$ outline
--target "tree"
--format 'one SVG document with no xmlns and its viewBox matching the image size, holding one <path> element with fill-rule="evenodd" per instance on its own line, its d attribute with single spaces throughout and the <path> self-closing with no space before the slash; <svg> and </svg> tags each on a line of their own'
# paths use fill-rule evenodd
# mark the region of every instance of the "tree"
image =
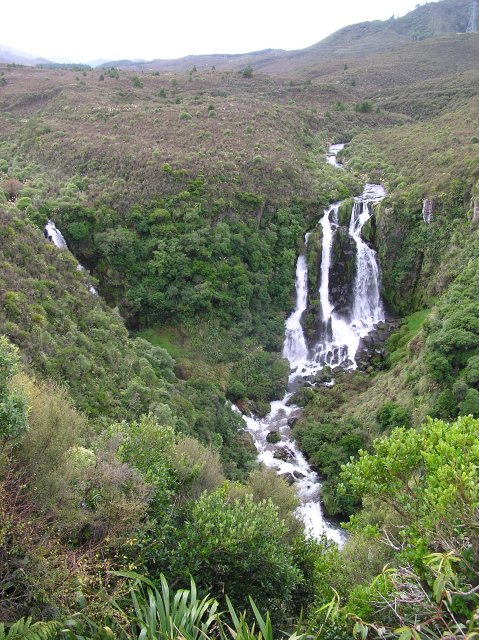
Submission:
<svg viewBox="0 0 479 640">
<path fill-rule="evenodd" d="M 23 184 L 19 180 L 13 179 L 9 179 L 4 182 L 3 187 L 5 193 L 9 201 L 14 202 L 17 198 L 23 187 Z"/>
<path fill-rule="evenodd" d="M 419 431 L 401 427 L 393 430 L 390 436 L 375 439 L 372 453 L 360 451 L 360 458 L 343 467 L 343 479 L 349 482 L 356 494 L 363 498 L 369 496 L 381 501 L 400 516 L 404 532 L 413 545 L 418 541 L 434 544 L 436 549 L 440 546 L 439 540 L 446 541 L 451 545 L 470 546 L 478 536 L 476 527 L 479 504 L 479 484 L 477 480 L 477 470 L 479 463 L 479 448 L 477 444 L 479 431 L 479 421 L 468 415 L 450 423 L 429 418 Z M 475 542 L 475 554 L 479 557 L 479 548 Z"/>
<path fill-rule="evenodd" d="M 252 78 L 253 74 L 253 68 L 249 64 L 245 69 L 243 69 L 241 73 L 244 78 Z"/>
<path fill-rule="evenodd" d="M 27 428 L 27 414 L 25 398 L 21 394 L 16 391 L 11 391 L 8 384 L 11 379 L 18 369 L 20 360 L 18 348 L 10 343 L 4 336 L 0 336 L 0 440 L 4 444 L 8 441 L 17 438 L 23 434 Z"/>
<path fill-rule="evenodd" d="M 376 418 L 381 430 L 391 429 L 398 426 L 411 427 L 411 415 L 406 409 L 392 402 L 386 402 L 377 413 Z"/>
<path fill-rule="evenodd" d="M 229 496 L 227 485 L 210 494 L 204 493 L 194 506 L 189 519 L 180 535 L 177 570 L 185 576 L 191 573 L 204 589 L 210 589 L 214 595 L 219 595 L 226 591 L 236 605 L 247 605 L 247 594 L 251 596 L 260 607 L 279 609 L 291 598 L 292 590 L 300 582 L 300 573 L 294 563 L 287 539 L 287 530 L 283 521 L 279 519 L 277 507 L 269 500 L 254 501 L 253 496 L 249 494 L 234 498 Z"/>
</svg>

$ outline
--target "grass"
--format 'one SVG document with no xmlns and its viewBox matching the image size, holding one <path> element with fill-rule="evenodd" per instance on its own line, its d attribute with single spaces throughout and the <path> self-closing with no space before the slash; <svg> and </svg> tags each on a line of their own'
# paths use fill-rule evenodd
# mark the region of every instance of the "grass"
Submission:
<svg viewBox="0 0 479 640">
<path fill-rule="evenodd" d="M 407 357 L 408 353 L 408 346 L 410 342 L 417 334 L 430 314 L 432 309 L 422 309 L 404 318 L 403 323 L 399 331 L 391 335 L 386 345 L 390 351 L 388 360 L 391 367 L 393 367 L 399 362 Z"/>
<path fill-rule="evenodd" d="M 155 346 L 159 347 L 166 350 L 172 358 L 177 359 L 185 356 L 187 352 L 180 343 L 181 340 L 176 329 L 169 327 L 162 327 L 158 326 L 139 331 L 136 335 L 146 340 Z"/>
</svg>

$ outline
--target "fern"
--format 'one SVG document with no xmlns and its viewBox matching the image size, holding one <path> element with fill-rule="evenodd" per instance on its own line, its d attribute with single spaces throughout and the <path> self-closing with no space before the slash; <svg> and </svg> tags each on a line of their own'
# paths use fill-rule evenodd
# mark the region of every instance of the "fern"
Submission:
<svg viewBox="0 0 479 640">
<path fill-rule="evenodd" d="M 32 623 L 32 618 L 22 618 L 7 628 L 3 623 L 0 623 L 0 640 L 53 640 L 57 635 L 61 626 L 60 622 L 54 621 Z"/>
</svg>

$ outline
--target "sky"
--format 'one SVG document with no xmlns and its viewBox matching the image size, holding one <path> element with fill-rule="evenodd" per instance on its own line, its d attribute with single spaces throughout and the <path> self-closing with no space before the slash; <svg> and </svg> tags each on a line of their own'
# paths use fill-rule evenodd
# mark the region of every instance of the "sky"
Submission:
<svg viewBox="0 0 479 640">
<path fill-rule="evenodd" d="M 95 60 L 174 58 L 192 54 L 227 53 L 241 53 L 269 48 L 298 49 L 312 45 L 343 26 L 354 23 L 403 15 L 424 2 L 419 0 L 242 0 L 235 2 L 223 0 L 137 0 L 126 2 L 115 0 L 83 0 L 76 2 L 61 0 L 23 0 L 20 4 L 11 2 L 2 3 L 2 24 L 16 27 L 0 31 L 0 43 L 50 60 L 84 62 Z"/>
</svg>

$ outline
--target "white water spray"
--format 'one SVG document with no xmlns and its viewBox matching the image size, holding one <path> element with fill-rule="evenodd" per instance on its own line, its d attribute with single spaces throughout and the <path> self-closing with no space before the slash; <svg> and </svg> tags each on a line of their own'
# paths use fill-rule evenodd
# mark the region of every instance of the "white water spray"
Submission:
<svg viewBox="0 0 479 640">
<path fill-rule="evenodd" d="M 58 248 L 63 250 L 67 250 L 68 248 L 67 244 L 62 234 L 56 227 L 53 221 L 49 220 L 48 221 L 44 228 L 44 233 L 45 237 L 49 240 Z M 98 293 L 95 288 L 91 285 L 89 285 L 89 290 L 92 295 L 98 296 Z M 80 271 L 86 272 L 87 271 L 79 262 L 76 268 Z"/>
<path fill-rule="evenodd" d="M 375 253 L 364 241 L 361 236 L 362 229 L 373 213 L 374 204 L 387 195 L 381 186 L 367 184 L 361 197 L 356 198 L 348 232 L 356 247 L 356 273 L 354 285 L 354 298 L 349 321 L 336 313 L 330 290 L 330 276 L 334 235 L 339 226 L 338 215 L 340 203 L 336 203 L 326 209 L 319 223 L 322 227 L 322 254 L 320 286 L 319 290 L 323 333 L 320 341 L 309 351 L 301 322 L 308 305 L 308 272 L 305 254 L 299 256 L 296 271 L 296 302 L 295 309 L 286 322 L 283 355 L 289 361 L 292 372 L 289 379 L 289 388 L 282 400 L 271 403 L 271 412 L 262 420 L 242 415 L 258 451 L 258 460 L 295 484 L 301 503 L 297 514 L 303 521 L 307 532 L 317 538 L 324 534 L 342 546 L 346 535 L 339 529 L 324 519 L 320 501 L 320 480 L 292 439 L 290 421 L 302 410 L 289 403 L 293 389 L 318 372 L 326 365 L 356 369 L 355 357 L 361 338 L 368 334 L 377 322 L 384 319 L 384 312 L 380 296 L 380 275 Z M 337 161 L 337 155 L 344 145 L 332 145 L 326 158 L 332 166 L 343 168 Z M 275 430 L 282 439 L 276 444 L 267 443 L 267 434 Z M 309 234 L 304 239 L 307 248 Z"/>
</svg>

